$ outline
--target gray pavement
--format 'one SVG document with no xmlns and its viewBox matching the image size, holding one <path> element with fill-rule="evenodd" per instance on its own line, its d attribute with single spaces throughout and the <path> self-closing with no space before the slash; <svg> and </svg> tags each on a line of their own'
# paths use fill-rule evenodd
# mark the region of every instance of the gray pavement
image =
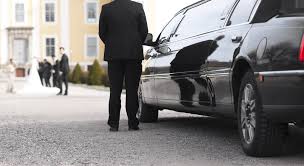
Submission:
<svg viewBox="0 0 304 166">
<path fill-rule="evenodd" d="M 171 166 L 209 165 L 286 165 L 304 165 L 304 130 L 290 126 L 291 131 L 286 148 L 286 152 L 282 157 L 262 158 L 254 158 L 245 156 L 241 149 L 235 122 L 231 120 L 219 119 L 165 111 L 161 112 L 159 122 L 151 124 L 141 124 L 141 130 L 137 132 L 128 132 L 126 115 L 124 108 L 122 112 L 120 132 L 116 133 L 110 133 L 106 124 L 107 116 L 107 103 L 109 95 L 107 91 L 90 89 L 72 85 L 70 97 L 44 96 L 28 96 L 8 95 L 0 91 L 0 165 L 27 165 L 31 166 L 52 165 L 121 165 L 134 166 L 157 165 Z"/>
</svg>

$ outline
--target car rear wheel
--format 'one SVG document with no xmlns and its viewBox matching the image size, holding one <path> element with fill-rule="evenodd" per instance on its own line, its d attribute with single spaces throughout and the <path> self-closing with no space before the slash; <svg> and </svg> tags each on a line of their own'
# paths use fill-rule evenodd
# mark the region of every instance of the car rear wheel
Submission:
<svg viewBox="0 0 304 166">
<path fill-rule="evenodd" d="M 237 110 L 238 118 L 238 128 L 241 139 L 242 147 L 245 153 L 250 156 L 261 157 L 280 155 L 282 151 L 285 136 L 288 130 L 288 124 L 275 123 L 268 119 L 265 113 L 262 108 L 261 99 L 259 95 L 256 82 L 254 78 L 254 74 L 250 71 L 248 71 L 243 78 L 242 81 L 239 93 L 238 104 L 238 112 Z"/>
<path fill-rule="evenodd" d="M 144 103 L 142 97 L 142 91 L 140 87 L 138 93 L 139 101 L 139 109 L 137 114 L 137 118 L 138 118 L 140 122 L 146 123 L 150 123 L 157 122 L 158 118 L 158 113 L 159 113 L 158 109 Z"/>
</svg>

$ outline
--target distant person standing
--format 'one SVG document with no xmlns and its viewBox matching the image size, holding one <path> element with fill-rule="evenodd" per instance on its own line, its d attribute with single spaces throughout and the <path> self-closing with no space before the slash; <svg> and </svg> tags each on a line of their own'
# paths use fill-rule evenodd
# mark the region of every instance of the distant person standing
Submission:
<svg viewBox="0 0 304 166">
<path fill-rule="evenodd" d="M 69 59 L 67 55 L 66 56 L 64 47 L 60 47 L 60 51 L 61 59 L 59 63 L 59 85 L 60 93 L 59 91 L 58 95 L 62 95 L 63 91 L 62 85 L 64 82 L 65 86 L 65 91 L 64 95 L 67 96 L 68 94 L 68 77 L 70 69 L 69 66 Z"/>
<path fill-rule="evenodd" d="M 49 63 L 47 59 L 44 59 L 43 67 L 44 71 L 43 73 L 43 77 L 45 81 L 46 87 L 51 87 L 50 81 L 51 75 L 52 66 L 50 62 Z"/>
<path fill-rule="evenodd" d="M 55 87 L 59 88 L 59 83 L 60 69 L 60 62 L 59 60 L 55 60 L 55 63 L 54 63 L 52 71 L 53 75 L 53 87 Z"/>
<path fill-rule="evenodd" d="M 128 0 L 116 0 L 103 6 L 100 16 L 99 27 L 99 35 L 101 39 L 105 44 L 105 54 L 104 58 L 108 63 L 108 72 L 110 83 L 109 119 L 108 124 L 110 127 L 110 131 L 118 131 L 119 126 L 121 103 L 121 94 L 123 86 L 123 82 L 125 79 L 126 93 L 127 98 L 126 101 L 126 108 L 129 121 L 129 130 L 139 130 L 139 122 L 136 116 L 138 109 L 138 96 L 137 92 L 142 71 L 143 49 L 143 44 L 148 32 L 148 30 L 145 13 L 142 4 Z"/>
<path fill-rule="evenodd" d="M 7 81 L 7 93 L 15 93 L 15 85 L 14 81 L 15 81 L 16 70 L 16 66 L 13 60 L 14 59 L 10 59 L 6 67 Z"/>
<path fill-rule="evenodd" d="M 41 61 L 39 61 L 39 67 L 38 71 L 40 79 L 42 85 L 44 85 L 44 80 L 43 76 L 44 72 L 44 63 Z"/>
</svg>

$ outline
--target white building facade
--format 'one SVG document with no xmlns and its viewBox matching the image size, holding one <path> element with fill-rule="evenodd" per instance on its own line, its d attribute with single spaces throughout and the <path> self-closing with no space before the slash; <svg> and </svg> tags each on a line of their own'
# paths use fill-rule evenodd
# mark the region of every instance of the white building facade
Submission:
<svg viewBox="0 0 304 166">
<path fill-rule="evenodd" d="M 37 57 L 42 58 L 43 56 L 41 52 L 45 51 L 46 52 L 48 48 L 43 48 L 44 42 L 42 36 L 48 33 L 41 33 L 41 27 L 49 23 L 40 21 L 45 18 L 54 16 L 60 12 L 48 13 L 51 10 L 45 11 L 40 11 L 43 10 L 48 9 L 50 5 L 45 4 L 47 3 L 52 4 L 55 8 L 56 3 L 60 3 L 60 6 L 66 9 L 70 8 L 66 2 L 69 0 L 62 0 L 58 1 L 54 0 L 43 0 L 45 1 L 37 0 L 0 0 L 0 64 L 3 65 L 7 63 L 9 59 L 13 59 L 17 65 L 17 76 L 25 76 L 27 72 L 28 64 L 31 61 L 32 57 Z M 68 47 L 68 33 L 61 32 L 67 35 L 61 35 L 62 41 L 60 44 L 64 45 Z M 68 22 L 69 17 L 65 15 L 67 13 L 61 12 L 61 17 L 62 21 Z M 50 29 L 55 28 L 51 26 Z M 60 33 L 59 31 L 55 33 Z"/>
</svg>

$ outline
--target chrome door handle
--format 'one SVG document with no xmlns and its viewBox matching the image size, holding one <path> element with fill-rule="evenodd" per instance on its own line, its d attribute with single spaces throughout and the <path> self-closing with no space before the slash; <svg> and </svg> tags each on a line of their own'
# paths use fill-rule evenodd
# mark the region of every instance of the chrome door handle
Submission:
<svg viewBox="0 0 304 166">
<path fill-rule="evenodd" d="M 237 43 L 241 42 L 242 40 L 242 36 L 234 36 L 231 38 L 232 42 Z"/>
</svg>

